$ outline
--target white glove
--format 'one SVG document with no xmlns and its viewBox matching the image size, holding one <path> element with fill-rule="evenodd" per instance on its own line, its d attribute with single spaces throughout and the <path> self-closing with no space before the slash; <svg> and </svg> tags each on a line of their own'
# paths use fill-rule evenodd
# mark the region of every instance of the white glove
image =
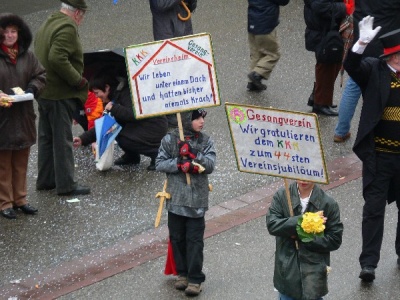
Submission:
<svg viewBox="0 0 400 300">
<path fill-rule="evenodd" d="M 368 43 L 372 41 L 372 40 L 380 30 L 382 26 L 379 26 L 374 29 L 373 28 L 374 17 L 372 17 L 368 15 L 369 16 L 364 17 L 359 23 L 359 40 L 364 43 Z"/>
</svg>

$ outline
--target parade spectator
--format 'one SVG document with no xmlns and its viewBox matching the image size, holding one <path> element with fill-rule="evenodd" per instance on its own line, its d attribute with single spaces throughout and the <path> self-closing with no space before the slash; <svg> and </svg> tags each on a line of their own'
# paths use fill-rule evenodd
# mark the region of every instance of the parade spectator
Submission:
<svg viewBox="0 0 400 300">
<path fill-rule="evenodd" d="M 87 100 L 88 86 L 87 80 L 83 76 L 83 53 L 77 27 L 83 22 L 87 6 L 84 0 L 62 0 L 60 11 L 51 14 L 38 30 L 36 36 L 34 45 L 36 55 L 47 71 L 47 84 L 41 96 L 38 100 L 39 119 L 38 138 L 38 175 L 36 185 L 37 190 L 48 190 L 55 189 L 58 195 L 81 195 L 90 193 L 90 188 L 75 181 L 74 174 L 74 158 L 72 140 L 72 127 L 73 113 Z"/>
<path fill-rule="evenodd" d="M 163 138 L 156 161 L 156 169 L 161 172 L 165 172 L 167 176 L 167 186 L 166 190 L 172 197 L 167 201 L 169 237 L 171 243 L 178 277 L 174 287 L 179 290 L 184 290 L 186 295 L 195 296 L 199 294 L 206 277 L 202 270 L 203 266 L 203 259 L 205 220 L 205 213 L 208 209 L 209 188 L 208 175 L 213 172 L 215 166 L 216 154 L 213 141 L 209 136 L 202 132 L 206 110 L 200 109 L 182 114 L 182 118 L 184 139 L 181 141 L 178 128 L 171 132 Z M 188 182 L 187 174 L 189 174 L 190 182 Z M 199 165 L 205 168 L 204 172 Z"/>
<path fill-rule="evenodd" d="M 152 16 L 153 32 L 154 40 L 161 40 L 193 34 L 192 22 L 190 17 L 186 20 L 182 20 L 179 16 L 186 17 L 188 13 L 183 6 L 180 0 L 149 0 Z M 197 0 L 188 0 L 190 1 L 185 1 L 191 13 L 196 9 L 197 5 Z"/>
<path fill-rule="evenodd" d="M 186 7 L 188 8 L 191 14 L 197 8 L 197 0 L 188 0 L 184 1 L 180 0 L 149 0 L 152 17 L 153 36 L 155 41 L 174 38 L 193 34 L 192 20 L 182 3 L 185 2 Z M 178 127 L 176 114 L 171 114 L 166 116 L 170 127 Z"/>
<path fill-rule="evenodd" d="M 266 217 L 267 228 L 270 234 L 276 237 L 275 264 L 273 282 L 275 288 L 279 291 L 279 300 L 291 300 L 308 299 L 319 300 L 328 293 L 327 279 L 330 266 L 330 252 L 338 249 L 342 244 L 343 225 L 340 219 L 340 211 L 337 202 L 329 196 L 319 187 L 314 183 L 299 180 L 288 187 L 294 216 L 291 216 L 285 188 L 281 188 L 274 196 Z M 296 229 L 299 218 L 308 212 L 317 213 L 321 223 L 325 226 L 322 236 L 314 236 L 311 241 L 302 241 L 299 237 Z"/>
<path fill-rule="evenodd" d="M 103 103 L 101 99 L 97 97 L 92 91 L 88 91 L 88 97 L 82 109 L 78 109 L 74 114 L 73 118 L 74 122 L 80 125 L 84 131 L 86 131 L 94 127 L 95 125 L 94 121 L 103 115 L 104 108 L 103 107 Z"/>
<path fill-rule="evenodd" d="M 372 282 L 375 278 L 375 273 L 380 257 L 380 253 L 383 237 L 385 211 L 386 205 L 396 201 L 397 207 L 400 208 L 400 121 L 399 117 L 400 103 L 400 80 L 398 76 L 400 72 L 400 28 L 379 37 L 384 49 L 380 58 L 367 57 L 363 58 L 363 53 L 380 29 L 379 25 L 373 30 L 373 17 L 367 16 L 359 23 L 360 37 L 349 53 L 344 65 L 347 72 L 360 87 L 362 92 L 363 104 L 357 135 L 353 150 L 363 163 L 363 192 L 364 202 L 362 224 L 362 250 L 359 259 L 361 270 L 359 277 L 366 282 Z M 398 220 L 395 246 L 395 250 L 398 257 L 397 263 L 400 268 L 400 226 Z"/>
<path fill-rule="evenodd" d="M 133 105 L 127 80 L 127 78 L 120 76 L 112 69 L 107 67 L 98 71 L 90 81 L 90 90 L 99 98 L 103 101 L 104 108 L 109 112 L 122 127 L 122 129 L 116 137 L 119 146 L 124 151 L 124 155 L 115 161 L 116 165 L 140 164 L 141 154 L 150 157 L 151 161 L 148 170 L 155 170 L 155 159 L 157 155 L 161 140 L 167 134 L 168 124 L 165 116 L 155 117 L 138 120 L 134 117 Z M 95 127 L 77 137 L 74 137 L 74 146 L 88 145 L 96 141 Z"/>
<path fill-rule="evenodd" d="M 251 71 L 248 75 L 249 81 L 246 88 L 250 91 L 261 91 L 267 89 L 266 85 L 262 83 L 263 79 L 268 80 L 272 71 L 280 59 L 280 46 L 277 34 L 277 27 L 279 23 L 279 18 L 280 6 L 284 6 L 288 4 L 290 0 L 248 0 L 248 41 L 250 52 L 250 67 Z"/>
<path fill-rule="evenodd" d="M 375 26 L 381 26 L 382 28 L 366 49 L 363 54 L 364 57 L 379 57 L 383 52 L 383 46 L 378 37 L 400 27 L 400 18 L 398 17 L 400 12 L 400 0 L 384 0 L 380 1 L 362 0 L 355 0 L 355 10 L 353 14 L 354 27 L 354 42 L 357 42 L 359 35 L 358 24 L 364 16 L 370 15 L 374 17 L 374 22 Z M 338 121 L 334 131 L 334 142 L 340 143 L 344 142 L 350 138 L 350 129 L 351 121 L 354 115 L 356 107 L 361 95 L 361 90 L 350 76 L 348 79 L 340 101 Z"/>
<path fill-rule="evenodd" d="M 322 38 L 331 27 L 331 21 L 333 15 L 335 29 L 339 30 L 339 25 L 346 15 L 352 14 L 354 10 L 354 1 L 352 0 L 346 5 L 342 0 L 304 0 L 304 17 L 306 25 L 305 36 L 305 44 L 308 51 L 316 52 L 317 48 L 321 42 Z M 308 104 L 313 106 L 313 112 L 319 114 L 329 116 L 338 116 L 337 111 L 333 109 L 333 95 L 335 82 L 341 68 L 341 62 L 335 63 L 323 63 L 316 61 L 315 68 L 315 80 L 313 92 L 313 102 Z"/>
<path fill-rule="evenodd" d="M 36 130 L 35 121 L 36 117 L 34 109 L 33 101 L 27 101 L 15 103 L 4 103 L 0 101 L 0 200 L 0 210 L 3 217 L 10 219 L 16 219 L 15 209 L 19 209 L 26 214 L 35 214 L 38 210 L 27 202 L 27 173 L 30 149 L 36 142 Z M 20 17 L 14 14 L 0 14 L 0 98 L 14 94 L 13 88 L 19 88 L 37 97 L 45 86 L 46 76 L 45 70 L 34 55 L 29 49 L 32 41 L 32 33 L 26 22 Z"/>
</svg>

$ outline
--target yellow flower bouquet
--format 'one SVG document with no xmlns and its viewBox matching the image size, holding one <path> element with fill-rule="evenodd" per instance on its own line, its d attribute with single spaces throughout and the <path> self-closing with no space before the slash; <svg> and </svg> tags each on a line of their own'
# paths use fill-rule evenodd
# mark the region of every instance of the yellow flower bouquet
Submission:
<svg viewBox="0 0 400 300">
<path fill-rule="evenodd" d="M 299 238 L 303 242 L 309 242 L 313 241 L 315 236 L 321 237 L 324 236 L 325 225 L 324 224 L 326 220 L 323 215 L 323 211 L 319 211 L 314 213 L 312 212 L 307 212 L 302 216 L 298 219 L 298 223 L 296 227 L 296 231 L 297 231 Z"/>
</svg>

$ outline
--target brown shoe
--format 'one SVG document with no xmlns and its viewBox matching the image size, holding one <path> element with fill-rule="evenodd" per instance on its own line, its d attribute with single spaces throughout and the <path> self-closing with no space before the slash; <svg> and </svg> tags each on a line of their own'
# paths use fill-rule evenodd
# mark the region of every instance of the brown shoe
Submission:
<svg viewBox="0 0 400 300">
<path fill-rule="evenodd" d="M 188 284 L 187 277 L 183 276 L 178 276 L 178 277 L 174 285 L 177 290 L 185 290 L 188 286 Z"/>
<path fill-rule="evenodd" d="M 185 290 L 185 294 L 188 296 L 195 296 L 199 295 L 202 290 L 202 288 L 201 284 L 199 284 L 189 283 L 186 289 Z"/>
<path fill-rule="evenodd" d="M 342 143 L 349 139 L 351 135 L 351 133 L 349 132 L 343 136 L 335 135 L 334 136 L 334 142 L 338 143 Z"/>
</svg>

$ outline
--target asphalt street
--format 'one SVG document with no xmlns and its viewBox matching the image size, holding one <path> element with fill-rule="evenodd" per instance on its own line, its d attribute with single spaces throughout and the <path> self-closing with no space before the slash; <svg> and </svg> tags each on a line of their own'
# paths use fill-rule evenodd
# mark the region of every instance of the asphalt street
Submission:
<svg viewBox="0 0 400 300">
<path fill-rule="evenodd" d="M 91 255 L 106 249 L 125 248 L 124 241 L 141 244 L 134 238 L 152 229 L 158 205 L 155 195 L 162 188 L 164 174 L 147 171 L 148 158 L 142 156 L 142 163 L 135 167 L 115 167 L 106 173 L 96 171 L 91 150 L 85 147 L 75 150 L 77 180 L 92 187 L 91 195 L 78 197 L 79 202 L 70 203 L 68 197 L 60 197 L 52 192 L 39 192 L 34 189 L 37 170 L 37 149 L 35 145 L 31 151 L 28 182 L 28 201 L 39 209 L 38 215 L 32 217 L 19 214 L 17 220 L 0 219 L 0 255 L 3 259 L 0 268 L 0 300 L 14 296 L 23 299 L 52 299 L 52 290 L 34 293 L 43 286 L 38 278 L 64 266 L 67 273 L 71 262 L 92 257 L 101 267 L 101 258 Z M 214 188 L 210 198 L 210 207 L 218 207 L 224 203 L 276 184 L 279 178 L 238 172 L 224 108 L 225 102 L 264 106 L 309 113 L 310 109 L 306 104 L 314 79 L 314 55 L 304 49 L 303 0 L 293 0 L 281 10 L 281 22 L 278 28 L 282 57 L 267 84 L 267 90 L 258 94 L 246 91 L 249 56 L 247 37 L 246 1 L 222 1 L 201 0 L 193 17 L 195 33 L 211 33 L 222 106 L 208 109 L 205 130 L 215 140 L 217 151 L 217 168 L 210 178 Z M 205 263 L 207 280 L 201 299 L 277 299 L 272 284 L 274 244 L 265 227 L 265 218 L 260 216 L 206 238 Z M 373 285 L 360 285 L 358 277 L 362 199 L 360 178 L 356 176 L 354 181 L 339 181 L 329 191 L 339 202 L 345 227 L 343 246 L 331 256 L 333 271 L 330 280 L 330 292 L 326 299 L 399 299 L 399 272 L 395 266 L 394 240 L 396 219 L 395 206 L 389 206 L 381 263 L 377 271 L 377 279 Z M 85 51 L 123 47 L 152 41 L 151 18 L 148 1 L 135 1 L 121 0 L 114 6 L 112 0 L 87 0 L 90 8 L 80 29 L 80 34 Z M 172 279 L 162 274 L 165 257 L 158 255 L 116 275 L 108 264 L 109 277 L 77 290 L 65 289 L 57 293 L 57 297 L 69 293 L 61 299 L 179 299 L 185 297 L 173 290 Z M 0 12 L 11 11 L 24 17 L 34 33 L 49 14 L 59 8 L 60 2 L 55 0 L 29 1 L 9 0 L 0 2 Z M 333 134 L 336 118 L 324 117 L 319 118 L 325 161 L 341 164 L 341 159 L 351 156 L 360 110 L 359 106 L 352 123 L 350 140 L 343 144 L 333 144 Z M 342 90 L 337 80 L 334 102 L 339 103 Z M 77 136 L 82 131 L 77 125 L 72 129 Z M 165 212 L 160 222 L 165 228 L 166 218 Z M 28 286 L 17 282 L 37 283 Z M 115 157 L 123 154 L 117 149 Z M 70 280 L 67 275 L 62 281 Z M 268 207 L 262 207 L 263 214 Z"/>
</svg>

